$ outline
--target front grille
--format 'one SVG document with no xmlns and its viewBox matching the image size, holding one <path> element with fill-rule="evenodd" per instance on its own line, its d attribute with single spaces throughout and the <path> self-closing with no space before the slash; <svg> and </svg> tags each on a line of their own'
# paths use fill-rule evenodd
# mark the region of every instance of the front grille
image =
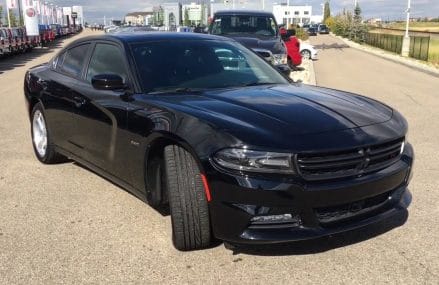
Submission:
<svg viewBox="0 0 439 285">
<path fill-rule="evenodd" d="M 401 155 L 401 150 L 403 146 L 404 138 L 381 144 L 374 145 L 366 147 L 335 152 L 304 154 L 297 155 L 296 161 L 299 173 L 305 180 L 323 180 L 334 179 L 352 176 L 357 176 L 379 170 L 389 166 L 399 160 Z"/>
<path fill-rule="evenodd" d="M 392 190 L 379 195 L 361 200 L 341 205 L 329 207 L 321 208 L 316 208 L 315 213 L 317 218 L 321 224 L 325 225 L 337 222 L 345 221 L 348 219 L 350 219 L 363 216 L 379 210 L 385 208 L 385 206 L 392 194 Z"/>
</svg>

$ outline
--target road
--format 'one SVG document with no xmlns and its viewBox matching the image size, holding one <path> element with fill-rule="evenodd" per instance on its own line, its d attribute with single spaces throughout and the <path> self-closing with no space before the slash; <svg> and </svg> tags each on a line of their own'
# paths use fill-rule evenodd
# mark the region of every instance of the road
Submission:
<svg viewBox="0 0 439 285">
<path fill-rule="evenodd" d="M 170 218 L 163 216 L 142 202 L 113 184 L 74 163 L 51 166 L 42 165 L 35 158 L 31 146 L 29 122 L 26 115 L 22 90 L 24 72 L 30 67 L 46 61 L 53 55 L 53 51 L 41 51 L 0 62 L 0 284 L 107 283 L 195 283 L 318 284 L 362 284 L 366 283 L 437 284 L 439 277 L 439 254 L 437 221 L 439 216 L 437 180 L 439 176 L 439 157 L 436 149 L 439 145 L 439 116 L 438 79 L 354 50 L 332 48 L 321 51 L 320 60 L 316 62 L 317 80 L 319 84 L 358 92 L 384 101 L 397 108 L 408 118 L 411 127 L 410 140 L 414 143 L 417 153 L 416 173 L 411 189 L 414 199 L 408 220 L 402 227 L 394 227 L 405 221 L 402 217 L 368 228 L 317 240 L 286 245 L 251 248 L 230 251 L 220 244 L 210 249 L 193 252 L 178 252 L 172 247 Z M 319 36 L 318 41 L 332 43 L 332 38 Z"/>
</svg>

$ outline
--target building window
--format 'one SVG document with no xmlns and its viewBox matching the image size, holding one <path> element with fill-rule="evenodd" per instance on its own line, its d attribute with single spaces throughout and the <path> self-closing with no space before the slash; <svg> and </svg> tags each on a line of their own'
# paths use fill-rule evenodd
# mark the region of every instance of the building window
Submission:
<svg viewBox="0 0 439 285">
<path fill-rule="evenodd" d="M 309 11 L 304 11 L 304 15 L 309 15 Z"/>
<path fill-rule="evenodd" d="M 294 14 L 295 15 L 299 15 L 299 11 L 295 11 Z"/>
</svg>

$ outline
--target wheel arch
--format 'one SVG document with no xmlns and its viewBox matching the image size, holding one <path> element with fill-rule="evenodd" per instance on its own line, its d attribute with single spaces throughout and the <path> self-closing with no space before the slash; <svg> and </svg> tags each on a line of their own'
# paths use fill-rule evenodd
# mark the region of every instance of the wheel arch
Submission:
<svg viewBox="0 0 439 285">
<path fill-rule="evenodd" d="M 201 161 L 196 152 L 189 142 L 182 138 L 176 135 L 171 133 L 157 132 L 151 136 L 146 148 L 144 160 L 144 180 L 146 193 L 150 200 L 151 197 L 163 197 L 161 193 L 155 193 L 158 191 L 162 191 L 161 186 L 157 185 L 156 172 L 157 164 L 159 161 L 164 162 L 164 150 L 166 146 L 172 145 L 176 145 L 181 147 L 190 153 L 193 157 L 196 162 L 199 169 L 202 174 L 204 171 Z M 156 205 L 160 204 L 158 200 L 149 201 Z"/>
<path fill-rule="evenodd" d="M 28 101 L 29 102 L 28 111 L 29 118 L 32 119 L 31 116 L 32 111 L 37 104 L 40 103 L 41 103 L 42 108 L 45 109 L 44 106 L 43 102 L 40 99 L 35 96 L 31 96 Z"/>
</svg>

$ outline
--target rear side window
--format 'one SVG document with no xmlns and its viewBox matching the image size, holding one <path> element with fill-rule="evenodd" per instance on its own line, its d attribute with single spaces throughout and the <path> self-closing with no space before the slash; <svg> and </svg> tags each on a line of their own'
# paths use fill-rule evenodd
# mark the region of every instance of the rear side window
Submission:
<svg viewBox="0 0 439 285">
<path fill-rule="evenodd" d="M 121 76 L 124 80 L 125 83 L 127 78 L 127 73 L 124 62 L 124 58 L 121 49 L 114 45 L 108 44 L 104 44 L 98 43 L 95 47 L 93 54 L 90 61 L 89 67 L 87 73 L 86 80 L 90 82 L 95 75 L 106 74 L 112 74 Z"/>
<path fill-rule="evenodd" d="M 90 44 L 85 44 L 69 49 L 65 54 L 64 59 L 60 70 L 72 76 L 77 78 L 81 76 L 82 71 Z"/>
</svg>

